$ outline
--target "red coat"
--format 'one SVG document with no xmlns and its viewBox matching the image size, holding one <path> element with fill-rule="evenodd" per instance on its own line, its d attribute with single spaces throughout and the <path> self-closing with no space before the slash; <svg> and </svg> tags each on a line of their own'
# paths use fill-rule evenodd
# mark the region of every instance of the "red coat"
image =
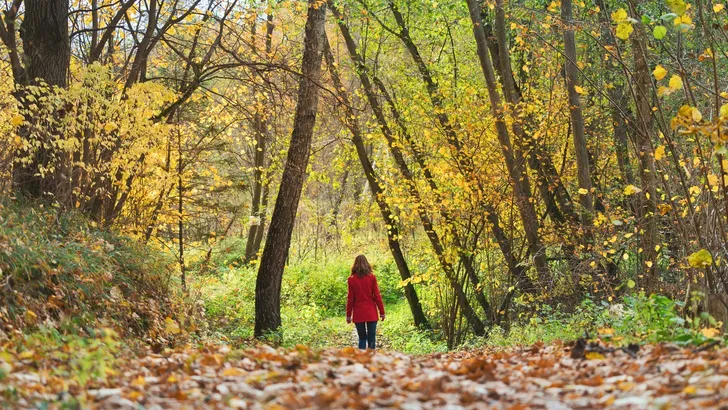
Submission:
<svg viewBox="0 0 728 410">
<path fill-rule="evenodd" d="M 376 279 L 374 274 L 367 275 L 361 278 L 357 275 L 353 273 L 348 279 L 347 317 L 352 317 L 354 323 L 378 321 L 379 317 L 377 313 L 377 308 L 381 316 L 385 315 L 384 307 Z"/>
</svg>

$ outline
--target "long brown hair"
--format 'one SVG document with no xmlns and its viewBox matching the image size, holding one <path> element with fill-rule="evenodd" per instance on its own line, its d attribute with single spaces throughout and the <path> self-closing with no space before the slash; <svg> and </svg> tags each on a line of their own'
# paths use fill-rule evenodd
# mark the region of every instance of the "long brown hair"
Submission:
<svg viewBox="0 0 728 410">
<path fill-rule="evenodd" d="M 355 258 L 354 264 L 351 269 L 351 273 L 352 275 L 356 274 L 360 279 L 368 275 L 372 274 L 372 268 L 368 261 L 364 255 L 360 255 Z"/>
</svg>

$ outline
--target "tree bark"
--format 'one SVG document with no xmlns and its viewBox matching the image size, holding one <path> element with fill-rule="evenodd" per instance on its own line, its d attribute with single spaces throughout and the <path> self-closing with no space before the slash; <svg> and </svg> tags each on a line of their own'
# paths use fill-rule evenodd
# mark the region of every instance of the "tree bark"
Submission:
<svg viewBox="0 0 728 410">
<path fill-rule="evenodd" d="M 613 128 L 613 138 L 615 145 L 616 157 L 624 185 L 635 183 L 632 165 L 630 162 L 628 145 L 629 141 L 628 121 L 632 121 L 628 104 L 628 95 L 625 91 L 624 85 L 613 72 L 607 68 L 606 73 L 607 81 L 612 83 L 613 87 L 608 90 L 608 95 L 611 103 L 610 108 L 611 117 Z M 599 18 L 602 28 L 601 33 L 605 47 L 616 47 L 616 40 L 614 35 L 610 29 L 611 23 L 609 16 L 609 10 L 603 0 L 597 0 L 596 4 L 600 9 Z M 622 115 L 626 113 L 629 115 Z"/>
<path fill-rule="evenodd" d="M 579 85 L 576 49 L 572 5 L 572 0 L 561 0 L 561 16 L 566 28 L 563 35 L 566 61 L 565 67 L 569 106 L 577 169 L 577 177 L 580 190 L 579 194 L 580 202 L 582 207 L 581 218 L 582 225 L 587 231 L 591 231 L 593 216 L 593 202 L 591 190 L 592 186 L 589 157 L 585 133 L 585 129 L 580 96 L 576 89 Z"/>
<path fill-rule="evenodd" d="M 280 308 L 280 292 L 283 273 L 290 246 L 292 231 L 309 161 L 312 138 L 316 120 L 322 55 L 324 46 L 326 5 L 316 0 L 308 0 L 308 15 L 305 30 L 304 49 L 296 110 L 290 145 L 273 214 L 256 281 L 255 314 L 255 326 L 254 335 L 259 338 L 281 326 Z"/>
<path fill-rule="evenodd" d="M 469 10 L 480 63 L 485 79 L 491 107 L 491 112 L 496 122 L 497 137 L 500 143 L 507 167 L 524 229 L 529 246 L 529 254 L 533 256 L 539 280 L 545 285 L 548 280 L 548 265 L 546 261 L 545 250 L 541 242 L 538 230 L 538 220 L 534 205 L 531 201 L 530 185 L 522 163 L 514 158 L 508 129 L 505 121 L 504 108 L 500 95 L 498 94 L 494 71 L 489 55 L 489 51 L 480 13 L 480 7 L 476 0 L 466 0 Z"/>
<path fill-rule="evenodd" d="M 67 87 L 68 70 L 70 65 L 70 40 L 68 32 L 68 18 L 69 0 L 27 0 L 25 6 L 25 16 L 20 30 L 23 46 L 25 67 L 21 80 L 31 84 L 41 83 L 62 88 Z M 13 173 L 14 184 L 20 193 L 33 199 L 42 198 L 45 192 L 55 192 L 57 182 L 55 173 L 47 173 L 41 177 L 40 171 L 48 162 L 53 155 L 50 151 L 50 140 L 53 130 L 48 128 L 40 135 L 32 136 L 33 139 L 40 139 L 34 151 L 24 154 L 32 157 L 30 163 L 17 163 Z M 21 104 L 26 104 L 20 95 Z"/>
<path fill-rule="evenodd" d="M 657 243 L 657 222 L 655 213 L 656 209 L 655 201 L 657 197 L 656 189 L 657 183 L 655 166 L 651 140 L 652 124 L 653 120 L 650 97 L 652 88 L 651 75 L 647 59 L 647 42 L 645 33 L 642 25 L 635 24 L 634 32 L 631 37 L 631 41 L 634 57 L 634 80 L 635 84 L 634 97 L 637 110 L 637 119 L 635 139 L 639 160 L 639 168 L 642 192 L 638 194 L 640 202 L 639 207 L 640 226 L 642 231 L 641 238 L 641 265 L 639 269 L 646 269 L 647 274 L 637 284 L 649 291 L 657 284 L 657 252 L 654 248 Z M 637 11 L 638 1 L 629 1 L 630 16 L 639 20 L 640 16 Z M 646 262 L 651 262 L 651 266 L 647 266 Z"/>
<path fill-rule="evenodd" d="M 260 248 L 260 242 L 256 241 L 258 234 L 258 230 L 263 229 L 262 222 L 261 208 L 265 161 L 268 139 L 269 139 L 268 122 L 267 117 L 259 112 L 255 112 L 253 122 L 253 127 L 256 134 L 256 143 L 254 157 L 254 172 L 253 191 L 251 207 L 251 220 L 247 238 L 245 251 L 244 262 L 249 264 L 257 255 Z M 267 56 L 272 52 L 273 15 L 269 13 L 266 22 L 266 33 L 265 50 Z M 256 41 L 253 37 L 252 43 L 255 50 Z"/>
</svg>

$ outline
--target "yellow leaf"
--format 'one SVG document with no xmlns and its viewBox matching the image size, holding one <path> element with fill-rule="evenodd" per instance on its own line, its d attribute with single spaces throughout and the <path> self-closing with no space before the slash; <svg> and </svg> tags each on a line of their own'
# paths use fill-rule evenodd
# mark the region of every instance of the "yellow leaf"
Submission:
<svg viewBox="0 0 728 410">
<path fill-rule="evenodd" d="M 646 261 L 645 263 L 648 268 L 651 268 L 653 266 L 653 262 L 651 261 Z"/>
<path fill-rule="evenodd" d="M 691 267 L 698 268 L 706 267 L 711 265 L 713 260 L 712 259 L 712 255 L 706 249 L 702 249 L 688 256 L 688 262 Z"/>
<path fill-rule="evenodd" d="M 683 82 L 680 76 L 678 75 L 673 75 L 669 81 L 669 87 L 673 90 L 678 90 L 682 88 L 683 86 Z"/>
<path fill-rule="evenodd" d="M 716 186 L 718 185 L 719 181 L 718 175 L 712 174 L 707 175 L 708 183 L 711 187 Z"/>
<path fill-rule="evenodd" d="M 697 390 L 695 386 L 689 385 L 690 386 L 686 386 L 683 390 L 683 393 L 690 395 L 692 395 L 696 394 Z"/>
<path fill-rule="evenodd" d="M 130 400 L 134 401 L 138 401 L 143 395 L 144 394 L 138 391 L 130 391 L 126 397 Z"/>
<path fill-rule="evenodd" d="M 653 71 L 654 76 L 658 81 L 663 79 L 667 74 L 667 70 L 662 66 L 661 65 L 657 65 Z"/>
<path fill-rule="evenodd" d="M 165 320 L 166 324 L 165 328 L 166 332 L 172 334 L 176 334 L 180 333 L 180 328 L 178 324 L 172 319 L 168 316 Z"/>
<path fill-rule="evenodd" d="M 585 354 L 585 358 L 588 360 L 601 360 L 605 359 L 605 356 L 602 354 L 598 352 L 588 352 Z"/>
<path fill-rule="evenodd" d="M 144 377 L 141 375 L 140 375 L 135 379 L 131 382 L 132 387 L 133 386 L 139 387 L 143 387 L 146 385 L 146 381 Z"/>
<path fill-rule="evenodd" d="M 614 333 L 614 329 L 610 328 L 600 328 L 599 330 L 598 328 L 598 333 L 604 335 L 613 335 Z"/>
<path fill-rule="evenodd" d="M 579 86 L 574 86 L 576 92 L 581 95 L 586 95 L 589 93 L 581 87 Z"/>
<path fill-rule="evenodd" d="M 107 123 L 104 127 L 104 129 L 107 133 L 111 132 L 117 128 L 117 125 L 113 122 L 109 122 L 111 123 Z"/>
<path fill-rule="evenodd" d="M 226 377 L 231 377 L 240 376 L 245 374 L 247 373 L 243 370 L 236 368 L 227 368 L 223 370 L 222 375 Z"/>
<path fill-rule="evenodd" d="M 22 115 L 18 114 L 18 115 L 13 116 L 10 121 L 12 126 L 18 126 L 22 125 L 24 121 L 24 117 Z"/>
<path fill-rule="evenodd" d="M 619 38 L 623 40 L 627 40 L 633 31 L 634 30 L 631 24 L 627 22 L 623 22 L 618 24 L 616 32 L 616 36 Z"/>
<path fill-rule="evenodd" d="M 720 334 L 721 333 L 719 329 L 713 328 L 706 328 L 701 330 L 701 334 L 707 338 L 712 338 Z"/>
<path fill-rule="evenodd" d="M 660 161 L 665 155 L 665 146 L 663 145 L 659 145 L 655 150 L 654 156 L 655 160 Z"/>
<path fill-rule="evenodd" d="M 713 9 L 714 13 L 718 13 L 722 11 L 725 7 L 723 4 L 715 4 L 713 7 Z"/>
<path fill-rule="evenodd" d="M 30 310 L 26 310 L 24 314 L 24 320 L 30 324 L 34 324 L 37 320 L 37 316 L 34 312 Z"/>
<path fill-rule="evenodd" d="M 625 9 L 624 8 L 620 8 L 612 13 L 611 16 L 613 22 L 618 23 L 625 21 L 627 18 L 627 13 Z"/>
<path fill-rule="evenodd" d="M 625 187 L 624 192 L 625 195 L 632 195 L 636 193 L 638 193 L 642 191 L 641 189 L 633 185 L 627 185 L 629 186 Z"/>
<path fill-rule="evenodd" d="M 584 188 L 580 188 L 578 191 L 579 194 L 582 195 L 586 195 L 588 194 L 588 190 Z"/>
<path fill-rule="evenodd" d="M 728 120 L 728 104 L 725 104 L 720 107 L 719 114 L 721 120 Z"/>
<path fill-rule="evenodd" d="M 698 109 L 694 107 L 692 107 L 691 110 L 691 116 L 694 121 L 697 122 L 701 121 L 702 117 L 702 115 Z"/>
</svg>

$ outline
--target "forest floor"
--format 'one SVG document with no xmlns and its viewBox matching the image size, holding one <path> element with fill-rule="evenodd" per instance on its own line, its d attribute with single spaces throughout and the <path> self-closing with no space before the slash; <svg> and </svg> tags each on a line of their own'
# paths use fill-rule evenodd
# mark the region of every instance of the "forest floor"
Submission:
<svg viewBox="0 0 728 410">
<path fill-rule="evenodd" d="M 565 345 L 557 344 L 502 350 L 483 350 L 421 356 L 411 356 L 393 352 L 360 352 L 352 348 L 316 351 L 303 346 L 292 349 L 274 349 L 266 346 L 245 350 L 232 350 L 223 346 L 169 350 L 160 353 L 138 352 L 116 361 L 105 382 L 90 381 L 82 388 L 52 371 L 60 359 L 40 359 L 27 353 L 11 358 L 6 354 L 3 362 L 4 378 L 0 379 L 1 400 L 13 408 L 54 408 L 149 409 L 207 408 L 294 409 L 318 408 L 487 409 L 581 409 L 607 408 L 648 409 L 728 408 L 728 363 L 725 359 L 728 349 L 684 348 L 669 344 L 649 345 L 631 349 L 614 349 L 593 345 Z"/>
</svg>

